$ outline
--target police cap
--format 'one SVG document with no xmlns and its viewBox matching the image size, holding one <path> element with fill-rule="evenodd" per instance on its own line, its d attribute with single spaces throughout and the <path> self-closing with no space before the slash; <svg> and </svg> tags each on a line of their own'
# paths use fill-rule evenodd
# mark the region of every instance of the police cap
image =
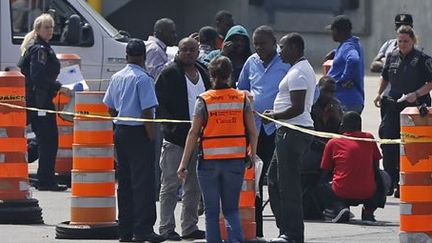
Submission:
<svg viewBox="0 0 432 243">
<path fill-rule="evenodd" d="M 129 40 L 127 45 L 126 48 L 126 53 L 130 56 L 144 56 L 146 52 L 146 49 L 144 41 L 140 39 L 133 38 Z"/>
<path fill-rule="evenodd" d="M 345 15 L 339 15 L 335 17 L 334 17 L 333 21 L 330 25 L 326 26 L 326 29 L 330 29 L 345 30 L 351 30 L 352 28 L 352 24 L 349 18 Z"/>
<path fill-rule="evenodd" d="M 395 24 L 400 25 L 408 25 L 413 26 L 413 18 L 411 14 L 397 14 L 395 17 Z"/>
</svg>

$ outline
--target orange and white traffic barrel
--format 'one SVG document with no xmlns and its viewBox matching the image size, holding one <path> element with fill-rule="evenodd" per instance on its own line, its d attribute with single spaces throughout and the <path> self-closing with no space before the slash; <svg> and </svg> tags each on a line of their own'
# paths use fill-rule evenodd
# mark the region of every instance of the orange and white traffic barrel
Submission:
<svg viewBox="0 0 432 243">
<path fill-rule="evenodd" d="M 400 116 L 401 122 L 401 137 L 404 144 L 401 145 L 400 160 L 400 243 L 423 242 L 432 242 L 432 113 L 429 107 L 429 114 L 425 117 L 421 117 L 416 107 L 408 107 L 402 111 Z"/>
<path fill-rule="evenodd" d="M 245 170 L 244 180 L 240 194 L 239 205 L 239 211 L 241 224 L 243 233 L 243 237 L 246 243 L 248 241 L 253 241 L 256 237 L 255 207 L 255 198 L 256 194 L 255 189 L 255 167 L 253 167 Z M 221 232 L 221 236 L 223 240 L 227 241 L 227 233 L 226 229 L 225 220 L 221 214 L 219 223 Z"/>
<path fill-rule="evenodd" d="M 28 174 L 28 165 L 26 160 L 27 146 L 27 141 L 25 136 L 26 120 L 26 111 L 21 109 L 15 109 L 0 105 L 0 223 L 15 224 L 28 224 L 43 223 L 42 216 L 42 211 L 38 204 L 37 200 L 31 198 Z M 25 77 L 19 72 L 14 71 L 12 72 L 0 72 L 0 102 L 13 105 L 26 106 L 25 101 Z"/>
<path fill-rule="evenodd" d="M 56 117 L 58 129 L 58 139 L 59 143 L 55 166 L 55 171 L 59 177 L 57 178 L 66 184 L 70 185 L 70 178 L 72 166 L 72 155 L 73 127 L 73 117 L 66 115 L 58 114 Z M 62 68 L 74 65 L 81 65 L 81 59 L 79 55 L 73 54 L 68 54 L 60 53 L 56 55 L 60 63 Z M 55 106 L 57 111 L 63 111 L 73 99 L 72 98 L 60 93 L 56 93 L 58 94 L 53 98 L 53 102 Z"/>
<path fill-rule="evenodd" d="M 71 176 L 72 187 L 71 208 L 71 220 L 58 225 L 56 229 L 56 237 L 64 239 L 116 239 L 118 236 L 116 218 L 116 208 L 115 185 L 113 131 L 113 126 L 110 120 L 82 117 L 78 116 L 74 118 L 73 153 L 73 166 Z M 102 101 L 105 92 L 77 92 L 75 95 L 75 112 L 79 114 L 84 114 L 104 116 L 109 116 L 108 109 Z M 83 226 L 88 230 L 83 234 Z"/>
</svg>

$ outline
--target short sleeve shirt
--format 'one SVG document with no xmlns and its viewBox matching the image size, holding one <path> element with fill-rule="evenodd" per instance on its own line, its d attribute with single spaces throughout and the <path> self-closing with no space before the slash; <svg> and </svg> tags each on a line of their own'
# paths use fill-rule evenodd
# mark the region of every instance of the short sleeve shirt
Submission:
<svg viewBox="0 0 432 243">
<path fill-rule="evenodd" d="M 154 83 L 153 79 L 139 66 L 134 64 L 128 64 L 127 66 L 112 76 L 111 81 L 104 97 L 103 102 L 109 107 L 116 110 L 118 113 L 118 117 L 124 117 L 141 118 L 143 110 L 153 108 L 158 105 L 157 99 L 155 94 Z M 115 120 L 114 124 L 129 125 L 133 126 L 138 125 L 143 125 L 143 122 L 131 121 L 125 121 Z"/>
<path fill-rule="evenodd" d="M 316 84 L 315 73 L 312 67 L 307 60 L 302 60 L 295 64 L 291 68 L 286 75 L 282 80 L 279 85 L 279 90 L 274 102 L 274 112 L 281 112 L 292 106 L 290 92 L 293 91 L 305 90 L 306 91 L 304 112 L 301 114 L 291 119 L 287 120 L 281 120 L 282 122 L 286 122 L 293 125 L 298 125 L 306 127 L 313 127 L 313 121 L 310 114 L 313 103 L 314 96 Z M 278 124 L 275 126 L 280 127 Z"/>
<path fill-rule="evenodd" d="M 373 196 L 376 190 L 375 174 L 373 161 L 378 161 L 382 157 L 376 143 L 370 142 L 356 141 L 343 138 L 333 138 L 327 143 L 322 156 L 321 165 L 321 169 L 331 170 L 333 173 L 332 188 L 336 195 L 345 199 L 367 199 Z M 354 132 L 352 133 L 344 133 L 344 135 L 362 138 L 373 138 L 373 135 L 365 132 Z"/>
<path fill-rule="evenodd" d="M 388 57 L 383 70 L 382 75 L 383 79 L 389 81 L 391 85 L 390 96 L 396 99 L 400 98 L 403 94 L 407 94 L 415 91 L 421 87 L 427 82 L 432 81 L 432 58 L 429 56 L 414 48 L 410 53 L 403 57 L 398 50 L 393 51 Z"/>
</svg>

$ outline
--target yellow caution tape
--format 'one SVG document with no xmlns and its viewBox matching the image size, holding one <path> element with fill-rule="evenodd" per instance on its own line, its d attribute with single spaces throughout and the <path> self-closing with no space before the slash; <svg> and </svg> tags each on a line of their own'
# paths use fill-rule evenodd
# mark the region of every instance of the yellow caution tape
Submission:
<svg viewBox="0 0 432 243">
<path fill-rule="evenodd" d="M 401 134 L 402 139 L 380 139 L 364 138 L 352 137 L 339 134 L 332 133 L 326 132 L 321 132 L 304 128 L 290 124 L 276 120 L 262 114 L 255 112 L 260 117 L 268 120 L 285 127 L 315 136 L 325 138 L 343 138 L 351 140 L 371 142 L 374 142 L 382 144 L 396 144 L 417 143 L 421 143 L 432 142 L 432 137 L 425 138 L 425 137 L 420 138 L 416 138 L 416 136 L 412 134 L 402 133 Z"/>
<path fill-rule="evenodd" d="M 32 107 L 26 107 L 0 102 L 0 105 L 5 106 L 11 108 L 25 110 L 40 112 L 52 113 L 57 114 L 62 114 L 77 117 L 91 118 L 100 119 L 110 120 L 127 121 L 144 122 L 165 123 L 191 123 L 191 121 L 187 120 L 182 120 L 160 119 L 146 119 L 142 118 L 122 117 L 116 117 L 104 116 L 91 114 L 73 113 L 75 112 L 58 111 L 45 109 L 41 109 Z"/>
<path fill-rule="evenodd" d="M 343 138 L 351 140 L 359 141 L 374 142 L 382 144 L 395 144 L 418 143 L 432 143 L 432 137 L 420 137 L 414 134 L 405 133 L 401 133 L 402 139 L 380 139 L 364 138 L 352 137 L 339 134 L 318 131 L 307 129 L 297 126 L 276 120 L 257 112 L 254 113 L 264 119 L 266 119 L 282 126 L 305 133 L 315 136 L 323 138 Z M 11 108 L 25 110 L 58 114 L 62 114 L 77 117 L 101 119 L 109 120 L 126 121 L 144 122 L 163 123 L 190 123 L 192 122 L 189 120 L 156 119 L 133 118 L 131 117 L 115 117 L 105 116 L 90 114 L 86 114 L 62 111 L 58 111 L 45 109 L 40 109 L 32 107 L 25 107 L 1 102 L 0 103 L 1 106 L 5 106 Z"/>
</svg>

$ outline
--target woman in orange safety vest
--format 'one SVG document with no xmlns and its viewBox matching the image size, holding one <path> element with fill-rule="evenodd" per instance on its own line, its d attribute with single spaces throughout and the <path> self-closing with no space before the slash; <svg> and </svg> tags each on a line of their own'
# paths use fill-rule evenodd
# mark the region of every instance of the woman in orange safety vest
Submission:
<svg viewBox="0 0 432 243">
<path fill-rule="evenodd" d="M 243 237 L 239 215 L 239 197 L 243 181 L 246 159 L 254 156 L 256 151 L 257 137 L 251 106 L 244 92 L 231 88 L 230 83 L 232 64 L 228 58 L 222 56 L 213 60 L 209 65 L 209 71 L 214 89 L 207 91 L 199 96 L 196 103 L 192 125 L 187 137 L 184 153 L 178 171 L 178 176 L 183 179 L 187 176 L 188 161 L 199 139 L 200 153 L 200 160 L 197 167 L 197 173 L 204 200 L 206 223 L 206 242 L 222 242 L 219 227 L 219 220 L 220 200 L 222 204 L 222 211 L 227 222 L 228 242 L 243 242 Z"/>
</svg>

